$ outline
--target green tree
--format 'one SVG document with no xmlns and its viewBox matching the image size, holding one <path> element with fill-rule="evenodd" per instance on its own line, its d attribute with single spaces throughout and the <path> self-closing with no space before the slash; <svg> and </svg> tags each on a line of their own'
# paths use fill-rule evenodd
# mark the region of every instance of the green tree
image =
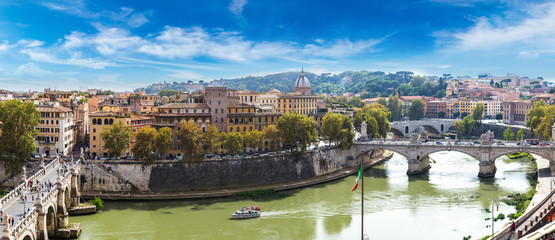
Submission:
<svg viewBox="0 0 555 240">
<path fill-rule="evenodd" d="M 351 97 L 348 101 L 348 105 L 355 107 L 361 108 L 362 107 L 365 105 L 365 102 L 362 101 L 360 97 L 356 96 Z"/>
<path fill-rule="evenodd" d="M 224 146 L 228 154 L 235 155 L 243 152 L 243 136 L 238 132 L 231 132 L 226 134 L 224 133 L 222 138 L 224 139 Z"/>
<path fill-rule="evenodd" d="M 546 111 L 545 110 L 545 104 L 544 100 L 542 100 L 534 102 L 533 106 L 527 113 L 528 119 L 526 122 L 526 127 L 528 127 L 532 133 L 537 133 L 537 129 L 539 126 L 542 120 L 545 116 Z"/>
<path fill-rule="evenodd" d="M 398 121 L 403 117 L 404 105 L 399 99 L 397 96 L 393 96 L 391 95 L 388 100 L 388 102 L 387 107 L 391 114 L 391 120 L 394 121 Z"/>
<path fill-rule="evenodd" d="M 204 153 L 211 154 L 215 154 L 221 149 L 222 141 L 220 131 L 215 125 L 211 124 L 209 124 L 206 129 L 206 134 L 205 132 L 202 138 Z"/>
<path fill-rule="evenodd" d="M 101 137 L 104 142 L 104 146 L 108 151 L 110 157 L 116 157 L 118 158 L 124 154 L 124 152 L 130 148 L 131 139 L 132 135 L 132 131 L 131 126 L 127 125 L 122 121 L 116 121 L 112 126 L 106 127 L 102 133 L 101 132 Z"/>
<path fill-rule="evenodd" d="M 169 152 L 172 148 L 173 144 L 172 129 L 168 127 L 163 127 L 158 130 L 158 133 L 154 141 L 154 150 L 159 158 L 164 158 Z"/>
<path fill-rule="evenodd" d="M 362 115 L 363 115 L 361 111 L 357 111 L 354 115 L 353 124 L 354 125 L 356 130 L 359 131 L 360 131 L 360 127 L 363 121 L 363 119 Z"/>
<path fill-rule="evenodd" d="M 189 162 L 189 163 L 198 162 L 202 161 L 203 154 L 202 137 L 203 139 L 202 133 L 200 127 L 196 123 L 188 121 L 184 121 L 181 125 L 179 129 L 176 134 L 180 141 L 180 145 L 181 151 L 183 155 L 183 160 Z"/>
<path fill-rule="evenodd" d="M 512 140 L 514 136 L 513 134 L 514 134 L 510 125 L 508 128 L 506 128 L 503 134 L 504 138 L 508 141 Z"/>
<path fill-rule="evenodd" d="M 438 114 L 438 118 L 445 118 L 446 114 L 445 111 L 439 111 Z"/>
<path fill-rule="evenodd" d="M 264 138 L 265 140 L 264 132 L 253 130 L 254 131 L 249 131 L 245 134 L 244 139 L 246 146 L 251 148 L 256 151 L 263 149 L 264 145 Z"/>
<path fill-rule="evenodd" d="M 421 87 L 424 83 L 425 82 L 425 78 L 421 76 L 417 75 L 418 76 L 413 77 L 410 82 L 410 85 L 415 88 Z"/>
<path fill-rule="evenodd" d="M 342 121 L 342 123 L 340 135 L 340 143 L 339 145 L 344 149 L 348 149 L 352 147 L 353 142 L 355 135 L 353 131 L 352 130 L 352 123 L 349 117 L 347 116 L 341 115 Z"/>
<path fill-rule="evenodd" d="M 161 89 L 158 93 L 159 96 L 171 96 L 178 95 L 182 92 L 180 90 L 164 89 L 162 91 Z"/>
<path fill-rule="evenodd" d="M 0 102 L 0 160 L 3 164 L 6 170 L 6 173 L 13 174 L 17 173 L 30 159 L 30 154 L 34 153 L 36 149 L 34 142 L 38 132 L 36 129 L 39 123 L 40 117 L 40 112 L 36 110 L 36 106 L 31 102 L 23 102 L 16 100 L 10 100 L 6 102 Z"/>
<path fill-rule="evenodd" d="M 283 115 L 278 121 L 277 127 L 282 134 L 285 148 L 289 149 L 296 155 L 300 155 L 306 153 L 306 148 L 313 144 L 317 142 L 317 136 L 318 136 L 316 128 L 318 123 L 311 118 L 301 115 L 296 112 L 292 112 Z"/>
<path fill-rule="evenodd" d="M 517 132 L 516 137 L 517 140 L 523 139 L 524 137 L 524 129 L 520 128 Z"/>
<path fill-rule="evenodd" d="M 464 134 L 466 135 L 470 135 L 471 132 L 475 125 L 475 120 L 467 116 L 465 117 L 464 117 L 462 121 L 464 128 Z"/>
<path fill-rule="evenodd" d="M 337 114 L 332 112 L 328 112 L 323 118 L 322 120 L 322 124 L 320 129 L 323 139 L 331 144 L 335 145 L 339 143 L 341 138 L 341 132 L 342 128 L 341 127 L 343 123 L 342 120 L 341 114 Z"/>
<path fill-rule="evenodd" d="M 422 118 L 424 116 L 425 112 L 425 107 L 426 105 L 424 101 L 420 99 L 414 99 L 411 103 L 411 104 L 408 110 L 409 119 L 412 120 L 418 120 Z"/>
<path fill-rule="evenodd" d="M 464 134 L 464 125 L 462 120 L 458 120 L 454 123 L 453 127 L 457 132 L 459 134 Z"/>
<path fill-rule="evenodd" d="M 460 112 L 457 111 L 453 113 L 453 118 L 455 118 L 455 119 L 459 117 L 460 116 Z"/>
<path fill-rule="evenodd" d="M 476 121 L 481 121 L 483 118 L 483 116 L 485 108 L 484 103 L 480 103 L 482 102 L 478 103 L 477 103 L 472 110 L 472 118 Z"/>
<path fill-rule="evenodd" d="M 500 121 L 501 120 L 503 119 L 503 114 L 502 113 L 498 113 L 497 115 L 496 113 L 495 119 Z"/>
<path fill-rule="evenodd" d="M 140 160 L 145 160 L 146 164 L 151 164 L 155 161 L 154 146 L 155 140 L 158 134 L 154 128 L 148 126 L 138 129 L 136 133 L 134 133 L 135 142 L 132 151 L 135 157 Z"/>
<path fill-rule="evenodd" d="M 490 82 L 490 85 L 493 86 L 494 84 L 493 78 Z"/>
<path fill-rule="evenodd" d="M 469 115 L 468 112 L 463 112 L 460 114 L 460 118 L 463 119 Z"/>
<path fill-rule="evenodd" d="M 281 143 L 282 139 L 281 137 L 281 133 L 278 128 L 274 125 L 270 125 L 264 129 L 264 133 L 266 140 L 268 143 L 268 149 L 273 152 L 277 152 L 277 151 L 281 150 Z"/>
<path fill-rule="evenodd" d="M 384 98 L 379 98 L 376 102 L 379 104 L 384 105 L 382 106 L 387 107 L 388 105 L 388 100 L 387 100 Z"/>
<path fill-rule="evenodd" d="M 389 121 L 391 114 L 386 107 L 380 104 L 375 103 L 370 105 L 365 106 L 362 110 L 365 115 L 365 120 L 367 124 L 367 131 L 368 135 L 374 138 L 380 137 L 387 137 L 387 133 L 391 130 Z"/>
</svg>

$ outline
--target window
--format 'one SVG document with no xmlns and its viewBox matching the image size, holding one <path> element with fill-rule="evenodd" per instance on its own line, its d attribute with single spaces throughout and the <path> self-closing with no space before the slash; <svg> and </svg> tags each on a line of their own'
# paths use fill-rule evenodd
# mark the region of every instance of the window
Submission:
<svg viewBox="0 0 555 240">
<path fill-rule="evenodd" d="M 218 113 L 218 109 L 215 109 L 215 113 L 217 114 Z"/>
<path fill-rule="evenodd" d="M 96 136 L 93 136 L 93 140 L 96 140 Z"/>
<path fill-rule="evenodd" d="M 59 124 L 59 120 L 56 120 L 56 124 Z"/>
<path fill-rule="evenodd" d="M 93 148 L 96 148 L 96 145 L 93 145 Z"/>
<path fill-rule="evenodd" d="M 224 118 L 221 118 L 221 122 L 224 122 Z"/>
<path fill-rule="evenodd" d="M 93 128 L 93 133 L 96 133 L 96 128 Z"/>
</svg>

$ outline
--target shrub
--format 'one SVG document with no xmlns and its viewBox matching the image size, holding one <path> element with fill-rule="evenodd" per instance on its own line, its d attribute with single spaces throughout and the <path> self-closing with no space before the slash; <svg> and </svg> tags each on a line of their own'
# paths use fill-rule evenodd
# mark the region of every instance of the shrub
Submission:
<svg viewBox="0 0 555 240">
<path fill-rule="evenodd" d="M 93 204 L 95 205 L 97 210 L 101 210 L 103 207 L 103 202 L 100 197 L 95 197 L 94 199 L 90 200 L 89 199 L 89 203 Z"/>
</svg>

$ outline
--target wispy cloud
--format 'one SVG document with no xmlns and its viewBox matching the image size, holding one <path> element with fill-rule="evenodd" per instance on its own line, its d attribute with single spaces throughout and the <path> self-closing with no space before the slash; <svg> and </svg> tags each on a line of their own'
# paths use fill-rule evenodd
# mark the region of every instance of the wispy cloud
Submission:
<svg viewBox="0 0 555 240">
<path fill-rule="evenodd" d="M 53 74 L 52 72 L 44 70 L 40 68 L 35 64 L 33 62 L 21 65 L 15 70 L 14 75 L 17 76 L 25 76 L 38 77 L 40 78 L 48 76 Z"/>
<path fill-rule="evenodd" d="M 38 47 L 44 45 L 45 42 L 37 40 L 28 40 L 22 39 L 17 42 L 17 45 L 19 45 L 26 48 Z"/>
<path fill-rule="evenodd" d="M 0 53 L 2 53 L 6 51 L 10 48 L 9 43 L 8 41 L 1 41 L 0 44 Z"/>
<path fill-rule="evenodd" d="M 151 15 L 151 12 L 149 11 L 138 13 L 134 13 L 134 8 L 125 7 L 121 7 L 118 11 L 114 11 L 104 10 L 100 12 L 96 12 L 88 10 L 86 3 L 82 0 L 69 1 L 63 0 L 56 0 L 58 1 L 41 2 L 39 4 L 51 10 L 56 11 L 62 12 L 71 15 L 76 16 L 87 19 L 96 20 L 101 20 L 101 19 L 113 21 L 114 22 L 125 23 L 127 26 L 135 28 L 139 27 L 150 21 L 146 17 Z"/>
<path fill-rule="evenodd" d="M 40 49 L 21 49 L 20 52 L 29 56 L 29 58 L 35 61 L 57 64 L 77 66 L 82 67 L 94 69 L 103 69 L 109 66 L 114 66 L 115 64 L 109 61 L 91 58 L 81 58 L 81 54 L 76 52 L 69 58 L 65 59 L 61 59 Z"/>
<path fill-rule="evenodd" d="M 201 76 L 198 74 L 194 72 L 182 70 L 178 71 L 177 71 L 174 73 L 169 75 L 170 77 L 178 79 L 188 79 L 186 80 L 193 79 L 201 79 Z"/>
<path fill-rule="evenodd" d="M 441 31 L 434 34 L 438 39 L 437 43 L 445 49 L 451 51 L 479 51 L 483 50 L 492 51 L 506 50 L 516 54 L 522 51 L 532 52 L 543 51 L 551 51 L 555 50 L 555 3 L 550 2 L 536 5 L 530 5 L 528 12 L 521 16 L 519 20 L 509 19 L 494 19 L 483 17 L 477 18 L 474 25 L 467 30 L 455 32 L 449 31 Z"/>
<path fill-rule="evenodd" d="M 229 10 L 234 14 L 238 16 L 239 16 L 242 14 L 243 8 L 248 2 L 247 0 L 232 0 L 229 6 Z"/>
</svg>

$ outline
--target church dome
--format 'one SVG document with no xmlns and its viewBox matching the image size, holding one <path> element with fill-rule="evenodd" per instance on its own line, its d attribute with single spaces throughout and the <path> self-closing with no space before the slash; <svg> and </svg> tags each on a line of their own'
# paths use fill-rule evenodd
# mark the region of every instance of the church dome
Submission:
<svg viewBox="0 0 555 240">
<path fill-rule="evenodd" d="M 295 88 L 302 88 L 306 87 L 309 88 L 311 87 L 308 78 L 305 77 L 304 72 L 303 70 L 302 70 L 299 77 L 298 78 L 295 83 Z"/>
</svg>

